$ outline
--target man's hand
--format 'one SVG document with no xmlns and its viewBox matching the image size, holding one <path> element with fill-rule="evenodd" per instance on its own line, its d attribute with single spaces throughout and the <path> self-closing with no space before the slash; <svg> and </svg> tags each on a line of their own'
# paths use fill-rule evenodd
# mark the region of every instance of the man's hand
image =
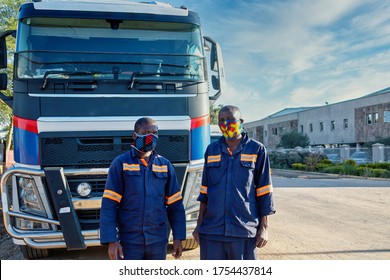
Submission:
<svg viewBox="0 0 390 280">
<path fill-rule="evenodd" d="M 198 244 L 200 244 L 199 235 L 198 227 L 196 227 L 193 232 L 192 234 L 195 240 Z"/>
<path fill-rule="evenodd" d="M 258 229 L 256 237 L 256 245 L 258 248 L 262 248 L 263 247 L 267 244 L 268 240 L 268 217 L 266 216 L 262 216 L 261 219 L 260 227 Z"/>
<path fill-rule="evenodd" d="M 123 259 L 124 257 L 122 247 L 119 242 L 110 242 L 108 248 L 108 254 L 110 259 L 113 260 L 117 260 L 118 258 Z"/>
<path fill-rule="evenodd" d="M 182 255 L 183 247 L 182 249 L 182 244 L 181 240 L 174 240 L 173 243 L 173 251 L 172 255 L 175 259 L 179 259 Z"/>
<path fill-rule="evenodd" d="M 262 227 L 259 229 L 258 230 L 256 238 L 256 245 L 258 248 L 262 248 L 263 247 L 267 244 L 268 240 L 268 229 L 263 227 Z"/>
</svg>

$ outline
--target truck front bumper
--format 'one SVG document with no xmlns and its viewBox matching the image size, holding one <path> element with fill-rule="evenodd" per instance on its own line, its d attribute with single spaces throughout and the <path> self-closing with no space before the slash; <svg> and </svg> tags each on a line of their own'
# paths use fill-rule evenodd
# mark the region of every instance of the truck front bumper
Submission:
<svg viewBox="0 0 390 280">
<path fill-rule="evenodd" d="M 13 166 L 1 177 L 1 186 L 3 213 L 4 224 L 7 231 L 13 239 L 15 244 L 22 245 L 27 245 L 33 248 L 40 249 L 69 248 L 64 235 L 66 228 L 61 222 L 50 197 L 44 170 L 36 169 L 23 166 Z M 66 188 L 69 193 L 71 203 L 70 208 L 76 213 L 99 213 L 101 205 L 101 195 L 83 198 L 71 196 L 69 188 L 66 183 Z M 27 190 L 22 190 L 18 183 L 18 178 L 26 178 L 35 184 L 32 189 L 36 193 L 29 193 L 30 197 L 39 201 L 40 209 L 29 208 L 27 203 L 23 203 L 20 197 L 22 192 Z M 74 234 L 79 234 L 82 238 L 83 242 L 83 246 L 74 249 L 83 249 L 90 246 L 100 246 L 99 229 L 96 225 L 94 229 L 80 229 Z M 73 170 L 63 170 L 65 178 L 71 177 L 73 178 L 95 176 L 100 176 L 106 178 L 108 169 L 75 169 Z M 76 216 L 76 224 L 79 222 Z"/>
</svg>

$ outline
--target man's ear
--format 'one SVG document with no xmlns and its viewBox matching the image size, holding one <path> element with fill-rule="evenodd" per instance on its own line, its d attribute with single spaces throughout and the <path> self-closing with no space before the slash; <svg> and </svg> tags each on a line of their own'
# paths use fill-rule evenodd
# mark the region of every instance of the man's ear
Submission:
<svg viewBox="0 0 390 280">
<path fill-rule="evenodd" d="M 242 120 L 241 118 L 240 120 L 243 125 L 244 121 L 243 118 Z"/>
<path fill-rule="evenodd" d="M 135 131 L 133 131 L 132 134 L 132 138 L 135 139 L 137 137 Z"/>
</svg>

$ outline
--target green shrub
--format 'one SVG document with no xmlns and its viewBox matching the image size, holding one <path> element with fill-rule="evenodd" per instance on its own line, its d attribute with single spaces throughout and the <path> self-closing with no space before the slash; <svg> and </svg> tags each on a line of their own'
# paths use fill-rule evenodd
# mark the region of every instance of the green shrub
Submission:
<svg viewBox="0 0 390 280">
<path fill-rule="evenodd" d="M 273 151 L 269 153 L 269 157 L 270 163 L 273 169 L 274 168 L 281 169 L 285 169 L 289 168 L 288 162 L 287 159 L 287 153 L 278 151 Z"/>
<path fill-rule="evenodd" d="M 330 165 L 334 165 L 334 163 L 330 160 L 326 158 L 327 159 L 322 159 L 320 163 L 323 164 Z"/>
<path fill-rule="evenodd" d="M 383 162 L 381 163 L 372 163 L 364 165 L 366 166 L 373 169 L 384 169 L 390 171 L 390 162 Z"/>
<path fill-rule="evenodd" d="M 318 154 L 311 154 L 305 158 L 304 163 L 306 164 L 307 168 L 309 171 L 313 171 L 316 170 L 317 165 L 321 162 L 322 159 L 320 155 Z"/>
<path fill-rule="evenodd" d="M 347 175 L 359 175 L 358 168 L 356 166 L 356 162 L 352 160 L 352 162 L 355 164 L 346 163 L 342 165 L 342 174 Z"/>
<path fill-rule="evenodd" d="M 302 163 L 293 163 L 292 165 L 292 169 L 297 170 L 306 170 L 306 165 Z"/>
<path fill-rule="evenodd" d="M 377 169 L 372 169 L 372 170 L 374 177 L 386 178 L 390 178 L 390 171 L 386 170 L 388 169 L 383 169 L 375 168 Z"/>
<path fill-rule="evenodd" d="M 292 164 L 297 163 L 303 163 L 303 159 L 297 151 L 291 151 L 287 153 L 287 163 L 289 167 L 292 167 Z"/>
<path fill-rule="evenodd" d="M 327 173 L 336 174 L 343 174 L 343 166 L 341 165 L 336 165 L 334 166 L 330 166 L 323 169 L 323 172 Z"/>
<path fill-rule="evenodd" d="M 357 164 L 354 160 L 350 159 L 348 159 L 344 161 L 343 163 L 344 167 L 346 165 L 356 166 Z"/>
<path fill-rule="evenodd" d="M 326 162 L 325 164 L 323 159 L 321 162 L 316 165 L 316 170 L 321 171 L 325 170 L 326 168 L 334 166 L 334 164 L 332 162 L 328 163 Z"/>
<path fill-rule="evenodd" d="M 357 166 L 357 171 L 359 176 L 368 177 L 374 177 L 374 175 L 372 169 L 365 166 L 359 166 L 358 168 Z"/>
</svg>

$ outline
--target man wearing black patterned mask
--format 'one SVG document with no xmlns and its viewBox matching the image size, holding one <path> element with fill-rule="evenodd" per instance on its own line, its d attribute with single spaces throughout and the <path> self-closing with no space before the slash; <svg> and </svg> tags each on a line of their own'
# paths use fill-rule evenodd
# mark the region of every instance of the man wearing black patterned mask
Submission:
<svg viewBox="0 0 390 280">
<path fill-rule="evenodd" d="M 153 119 L 144 117 L 140 119 L 135 123 L 133 135 L 134 143 L 131 150 L 115 158 L 110 167 L 102 202 L 100 225 L 100 238 L 102 244 L 108 244 L 108 254 L 110 259 L 139 259 L 160 260 L 166 258 L 168 235 L 167 237 L 168 228 L 167 219 L 172 230 L 174 242 L 174 249 L 173 256 L 178 259 L 182 253 L 181 240 L 185 240 L 186 236 L 185 223 L 185 214 L 180 190 L 172 164 L 165 158 L 157 154 L 154 150 L 156 146 L 158 137 L 158 128 L 156 123 Z"/>
<path fill-rule="evenodd" d="M 158 128 L 156 123 L 153 119 L 149 118 L 140 118 L 135 124 L 133 135 L 132 134 L 134 141 L 133 148 L 136 149 L 136 153 L 138 154 L 141 159 L 145 159 L 147 161 L 155 148 L 157 144 L 158 134 Z"/>
</svg>

